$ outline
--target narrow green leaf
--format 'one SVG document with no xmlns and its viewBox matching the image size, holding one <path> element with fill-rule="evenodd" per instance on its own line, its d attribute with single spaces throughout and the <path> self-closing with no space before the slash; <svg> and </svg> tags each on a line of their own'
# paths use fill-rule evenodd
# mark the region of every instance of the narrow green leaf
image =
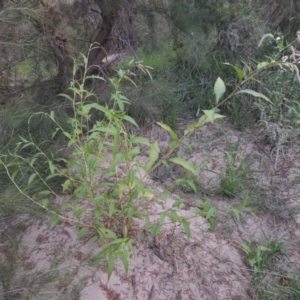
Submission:
<svg viewBox="0 0 300 300">
<path fill-rule="evenodd" d="M 251 250 L 249 246 L 245 244 L 242 243 L 240 244 L 243 251 L 247 254 L 251 252 Z"/>
<path fill-rule="evenodd" d="M 164 190 L 161 194 L 161 196 L 162 200 L 166 201 L 169 194 L 168 190 Z"/>
<path fill-rule="evenodd" d="M 147 138 L 139 137 L 133 137 L 129 139 L 130 143 L 135 144 L 135 143 L 137 144 L 141 144 L 151 147 L 151 144 Z"/>
<path fill-rule="evenodd" d="M 127 210 L 127 217 L 130 219 L 132 219 L 134 215 L 134 210 L 132 206 L 130 206 Z"/>
<path fill-rule="evenodd" d="M 201 209 L 198 209 L 194 211 L 196 215 L 198 215 L 205 218 L 206 216 L 206 212 Z"/>
<path fill-rule="evenodd" d="M 205 206 L 205 202 L 201 201 L 203 200 L 197 199 L 196 202 L 199 206 L 204 207 Z"/>
<path fill-rule="evenodd" d="M 194 183 L 190 180 L 186 180 L 186 182 L 190 187 L 193 191 L 195 193 L 197 193 L 197 188 Z"/>
<path fill-rule="evenodd" d="M 185 141 L 182 143 L 185 144 L 190 152 L 191 154 L 193 151 L 192 146 L 187 142 Z"/>
<path fill-rule="evenodd" d="M 82 112 L 80 114 L 85 117 L 88 117 L 89 115 L 89 113 L 92 107 L 89 105 L 83 105 L 82 110 Z"/>
<path fill-rule="evenodd" d="M 159 228 L 159 224 L 152 224 L 151 227 L 151 236 L 155 236 L 157 233 L 160 227 Z"/>
<path fill-rule="evenodd" d="M 19 137 L 23 142 L 28 143 L 29 141 L 24 138 L 23 137 L 19 135 Z"/>
<path fill-rule="evenodd" d="M 36 157 L 34 158 L 30 161 L 30 164 L 32 167 L 37 159 Z"/>
<path fill-rule="evenodd" d="M 242 80 L 244 76 L 245 75 L 243 70 L 238 67 L 228 63 L 223 63 L 226 65 L 232 66 L 236 72 L 238 76 L 239 80 Z"/>
<path fill-rule="evenodd" d="M 51 194 L 52 193 L 48 190 L 44 190 L 39 192 L 38 191 L 38 196 L 43 196 Z"/>
<path fill-rule="evenodd" d="M 114 136 L 113 149 L 112 148 L 113 152 L 113 156 L 115 157 L 119 152 L 119 144 L 120 132 L 120 128 L 116 128 L 116 131 Z"/>
<path fill-rule="evenodd" d="M 215 216 L 216 211 L 216 207 L 215 206 L 211 206 L 207 212 L 206 215 L 206 219 L 214 218 Z"/>
<path fill-rule="evenodd" d="M 190 130 L 189 129 L 185 129 L 184 132 L 184 136 L 187 136 L 190 132 Z"/>
<path fill-rule="evenodd" d="M 94 132 L 88 135 L 88 138 L 87 136 L 89 143 L 90 141 L 99 140 L 100 134 L 99 136 L 99 132 Z M 88 132 L 90 133 L 91 131 Z"/>
<path fill-rule="evenodd" d="M 283 37 L 280 39 L 280 43 L 278 44 L 279 48 L 279 52 L 280 52 L 284 49 L 285 45 L 285 41 Z"/>
<path fill-rule="evenodd" d="M 117 153 L 114 158 L 109 168 L 104 176 L 104 178 L 107 178 L 115 174 L 115 169 L 118 164 L 124 160 L 124 155 L 121 153 Z"/>
<path fill-rule="evenodd" d="M 159 226 L 161 227 L 164 221 L 166 216 L 166 212 L 163 212 L 159 214 L 160 216 L 159 222 Z"/>
<path fill-rule="evenodd" d="M 120 111 L 124 111 L 124 103 L 119 95 L 116 95 L 116 98 L 115 98 L 119 107 Z"/>
<path fill-rule="evenodd" d="M 109 255 L 108 264 L 108 282 L 113 272 L 115 263 L 115 259 L 113 255 L 111 254 Z"/>
<path fill-rule="evenodd" d="M 78 239 L 82 238 L 84 235 L 87 229 L 86 227 L 82 227 L 78 233 Z"/>
<path fill-rule="evenodd" d="M 52 229 L 57 225 L 60 220 L 60 215 L 59 217 L 56 213 L 55 215 L 53 215 L 52 221 L 50 225 L 50 229 Z"/>
<path fill-rule="evenodd" d="M 122 244 L 126 244 L 130 242 L 132 240 L 129 238 L 119 238 L 111 242 L 107 245 L 105 246 L 109 248 L 110 247 L 112 246 L 110 245 L 118 245 L 119 249 Z"/>
<path fill-rule="evenodd" d="M 179 185 L 184 182 L 185 182 L 185 179 L 179 178 L 175 180 L 174 183 L 177 187 Z"/>
<path fill-rule="evenodd" d="M 190 230 L 190 226 L 189 222 L 185 221 L 183 221 L 182 224 L 185 231 L 185 233 L 188 239 L 189 239 L 191 235 Z"/>
<path fill-rule="evenodd" d="M 94 236 L 90 238 L 88 242 L 89 243 L 93 243 L 97 241 L 98 239 L 98 237 L 96 236 Z"/>
<path fill-rule="evenodd" d="M 175 201 L 172 206 L 172 208 L 178 207 L 182 204 L 186 202 L 185 201 L 184 199 L 180 199 L 176 201 Z"/>
<path fill-rule="evenodd" d="M 235 94 L 240 94 L 242 93 L 251 95 L 258 98 L 262 98 L 268 102 L 272 104 L 273 104 L 270 99 L 261 93 L 259 93 L 253 90 L 248 89 L 244 89 L 244 90 L 239 91 Z"/>
<path fill-rule="evenodd" d="M 171 210 L 169 213 L 169 217 L 170 217 L 172 222 L 175 223 L 175 222 L 179 222 L 181 221 L 181 217 L 179 216 L 178 215 L 174 210 Z"/>
<path fill-rule="evenodd" d="M 63 94 L 59 94 L 58 96 L 61 96 L 71 101 L 72 103 L 73 101 L 73 100 L 69 95 L 65 94 L 61 93 Z"/>
<path fill-rule="evenodd" d="M 123 80 L 124 79 L 125 79 L 130 82 L 136 87 L 137 87 L 136 83 L 129 77 L 128 76 L 124 76 Z"/>
<path fill-rule="evenodd" d="M 206 114 L 202 115 L 199 119 L 197 123 L 198 126 L 202 126 L 209 121 L 206 115 L 204 115 Z"/>
<path fill-rule="evenodd" d="M 147 172 L 150 171 L 151 168 L 157 160 L 158 159 L 160 150 L 157 142 L 156 142 L 152 144 L 151 147 L 148 163 L 147 163 L 145 168 Z"/>
<path fill-rule="evenodd" d="M 243 63 L 248 70 L 250 74 L 252 70 L 251 66 L 244 62 Z"/>
<path fill-rule="evenodd" d="M 197 123 L 193 123 L 189 125 L 189 129 L 191 129 L 188 131 L 191 131 L 198 127 L 200 125 Z"/>
<path fill-rule="evenodd" d="M 76 140 L 72 139 L 71 138 L 67 145 L 67 149 L 68 148 L 74 144 L 75 142 L 76 144 Z"/>
<path fill-rule="evenodd" d="M 63 131 L 63 133 L 67 138 L 71 139 L 71 135 L 67 132 Z"/>
<path fill-rule="evenodd" d="M 88 170 L 91 172 L 94 168 L 97 161 L 97 158 L 95 156 L 91 155 L 90 154 L 87 158 L 87 162 Z"/>
<path fill-rule="evenodd" d="M 28 180 L 28 186 L 30 186 L 30 185 L 37 175 L 37 173 L 32 173 L 34 174 L 31 174 Z"/>
<path fill-rule="evenodd" d="M 169 149 L 173 149 L 174 148 L 176 144 L 176 140 L 172 139 L 169 143 Z"/>
<path fill-rule="evenodd" d="M 92 141 L 88 141 L 84 143 L 83 144 L 84 154 L 85 152 L 86 156 L 91 157 L 96 160 L 97 160 L 96 156 L 94 154 L 93 156 L 94 150 L 94 142 Z"/>
<path fill-rule="evenodd" d="M 73 129 L 73 133 L 76 137 L 77 136 L 79 135 L 82 134 L 82 128 L 75 128 L 77 129 Z"/>
<path fill-rule="evenodd" d="M 47 199 L 42 199 L 41 202 L 44 207 L 48 207 L 49 203 L 49 200 Z"/>
<path fill-rule="evenodd" d="M 68 179 L 62 184 L 63 192 L 67 191 L 71 183 L 71 180 Z"/>
<path fill-rule="evenodd" d="M 102 210 L 100 206 L 97 205 L 94 211 L 94 218 L 97 220 L 99 220 L 102 214 Z"/>
<path fill-rule="evenodd" d="M 54 132 L 52 134 L 52 140 L 56 135 L 59 130 L 60 132 L 60 128 L 56 128 Z"/>
<path fill-rule="evenodd" d="M 87 56 L 81 53 L 80 52 L 82 59 L 83 57 L 84 65 L 87 65 L 88 64 L 88 60 Z M 98 43 L 95 43 L 90 46 L 90 50 L 94 49 L 99 48 Z M 76 65 L 75 63 L 74 65 Z"/>
<path fill-rule="evenodd" d="M 140 147 L 134 147 L 128 154 L 130 160 L 133 160 L 136 156 L 137 155 L 140 153 Z"/>
<path fill-rule="evenodd" d="M 241 204 L 241 208 L 242 208 L 246 207 L 249 201 L 250 200 L 248 195 L 246 195 L 243 200 Z"/>
<path fill-rule="evenodd" d="M 240 221 L 240 212 L 237 208 L 233 207 L 229 209 L 231 210 L 229 211 L 232 211 L 238 221 Z"/>
<path fill-rule="evenodd" d="M 216 227 L 216 218 L 210 218 L 209 221 L 211 228 L 212 231 L 215 231 Z"/>
<path fill-rule="evenodd" d="M 128 235 L 128 228 L 126 224 L 124 225 L 123 226 L 123 231 L 122 229 L 123 233 L 123 237 L 127 237 Z"/>
<path fill-rule="evenodd" d="M 172 158 L 168 160 L 176 164 L 180 165 L 186 169 L 187 170 L 191 172 L 195 175 L 197 176 L 197 174 L 195 168 L 192 164 L 188 162 L 184 159 L 180 157 L 174 157 L 176 158 Z"/>
<path fill-rule="evenodd" d="M 85 212 L 86 209 L 85 208 L 81 208 L 79 209 L 74 212 L 74 216 L 77 218 L 81 216 L 80 215 L 84 212 Z"/>
<path fill-rule="evenodd" d="M 51 174 L 54 174 L 55 170 L 55 167 L 52 161 L 48 161 L 49 167 L 49 171 L 50 169 Z"/>
<path fill-rule="evenodd" d="M 173 139 L 173 140 L 177 141 L 178 139 L 178 135 L 172 130 L 170 126 L 167 125 L 160 122 L 157 122 L 157 124 L 167 131 L 168 132 L 169 132 Z"/>
<path fill-rule="evenodd" d="M 14 180 L 17 175 L 18 174 L 20 170 L 18 169 L 14 170 L 14 171 L 11 176 L 12 179 Z"/>
<path fill-rule="evenodd" d="M 259 250 L 264 251 L 270 251 L 272 250 L 268 248 L 261 245 L 259 245 L 258 248 Z"/>
<path fill-rule="evenodd" d="M 125 74 L 125 71 L 121 69 L 117 71 L 118 75 L 120 79 L 124 78 Z"/>
<path fill-rule="evenodd" d="M 129 77 L 128 76 L 124 76 L 124 80 L 125 79 L 131 83 L 136 87 L 137 87 L 136 83 Z"/>
<path fill-rule="evenodd" d="M 110 135 L 114 135 L 115 133 L 115 129 L 110 127 L 104 126 L 98 126 L 100 125 L 97 126 L 89 131 L 92 132 L 102 132 L 106 133 Z"/>
<path fill-rule="evenodd" d="M 115 212 L 116 211 L 115 208 L 115 201 L 114 199 L 110 199 L 108 200 L 109 204 L 109 217 L 113 217 L 112 216 Z"/>
<path fill-rule="evenodd" d="M 125 115 L 124 117 L 124 121 L 125 120 L 129 122 L 138 128 L 139 127 L 136 122 L 133 118 L 127 115 Z"/>
<path fill-rule="evenodd" d="M 126 274 L 128 273 L 129 265 L 129 261 L 127 252 L 123 251 L 125 252 L 120 252 L 119 254 L 119 258 L 120 258 L 123 264 Z"/>
<path fill-rule="evenodd" d="M 106 115 L 109 114 L 109 110 L 105 107 L 100 105 L 97 103 L 93 103 L 91 104 L 87 104 L 84 106 L 91 108 L 93 108 L 100 111 L 104 112 Z"/>
<path fill-rule="evenodd" d="M 135 211 L 133 215 L 134 218 L 143 219 L 145 219 L 148 213 L 147 211 Z"/>
<path fill-rule="evenodd" d="M 22 149 L 21 147 L 22 150 L 28 147 L 33 146 L 33 143 L 29 142 L 25 144 L 24 143 Z"/>
<path fill-rule="evenodd" d="M 125 103 L 129 104 L 130 103 L 127 97 L 126 97 L 120 93 L 120 97 L 124 102 Z"/>
<path fill-rule="evenodd" d="M 215 83 L 214 88 L 214 92 L 216 96 L 216 103 L 217 105 L 219 101 L 221 97 L 222 97 L 226 90 L 225 84 L 223 80 L 219 77 L 218 77 Z"/>
<path fill-rule="evenodd" d="M 99 228 L 98 226 L 98 232 L 101 238 L 110 239 L 117 239 L 117 238 L 116 234 L 112 231 L 108 229 L 104 228 Z"/>
</svg>

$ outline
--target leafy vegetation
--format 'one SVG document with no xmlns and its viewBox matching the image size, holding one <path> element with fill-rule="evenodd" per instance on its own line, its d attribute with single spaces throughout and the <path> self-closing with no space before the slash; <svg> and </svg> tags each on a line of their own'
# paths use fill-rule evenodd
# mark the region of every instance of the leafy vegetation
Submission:
<svg viewBox="0 0 300 300">
<path fill-rule="evenodd" d="M 55 231 L 60 223 L 69 222 L 75 226 L 79 238 L 98 243 L 100 249 L 91 259 L 101 264 L 104 260 L 109 280 L 120 260 L 127 274 L 130 267 L 130 258 L 140 232 L 148 232 L 154 239 L 162 234 L 165 224 L 180 225 L 187 239 L 191 238 L 191 220 L 180 213 L 179 207 L 195 208 L 193 219 L 204 217 L 212 232 L 217 230 L 223 216 L 231 216 L 239 228 L 248 214 L 254 216 L 254 209 L 247 207 L 256 195 L 254 190 L 264 191 L 258 176 L 259 168 L 252 153 L 243 156 L 239 140 L 229 149 L 212 154 L 218 145 L 209 149 L 211 153 L 198 162 L 180 154 L 183 147 L 187 147 L 190 155 L 195 154 L 191 138 L 210 124 L 211 128 L 228 117 L 233 127 L 246 132 L 256 132 L 256 142 L 265 154 L 265 147 L 271 151 L 265 155 L 273 162 L 271 178 L 288 168 L 281 162 L 291 147 L 298 144 L 300 79 L 298 70 L 300 37 L 298 32 L 300 7 L 296 1 L 291 1 L 289 5 L 279 0 L 266 1 L 263 6 L 260 1 L 221 2 L 209 1 L 121 1 L 58 1 L 52 3 L 44 1 L 0 1 L 0 34 L 1 38 L 0 61 L 0 225 L 0 233 L 6 249 L 0 257 L 0 275 L 4 298 L 28 296 L 30 287 L 38 284 L 31 279 L 21 289 L 15 289 L 19 266 L 11 261 L 18 256 L 19 238 L 26 224 L 17 225 L 11 221 L 26 213 L 35 217 L 51 216 L 49 228 Z M 254 299 L 299 299 L 299 272 L 292 277 L 279 263 L 287 246 L 282 240 L 270 239 L 262 242 L 238 243 L 251 274 Z M 142 130 L 154 123 L 165 131 L 169 139 L 164 150 L 159 141 L 141 135 Z M 204 186 L 201 176 L 202 172 L 208 171 L 217 176 L 216 187 Z M 164 201 L 169 193 L 178 191 L 183 197 L 173 203 L 172 208 L 165 208 Z M 224 164 L 219 168 L 208 165 L 212 155 L 223 158 Z M 149 177 L 162 186 L 164 192 L 159 192 L 148 184 Z M 268 205 L 261 205 L 263 199 L 255 199 L 258 208 L 268 215 Z M 36 277 L 42 281 L 51 281 L 56 277 L 52 274 Z M 72 288 L 73 298 L 79 297 L 81 286 Z M 158 204 L 161 208 L 152 215 L 148 206 Z M 224 197 L 226 205 L 221 205 L 213 198 Z M 263 279 L 269 275 L 274 277 L 265 283 Z M 185 171 L 175 174 L 173 168 Z M 271 197 L 266 190 L 263 197 Z M 183 199 L 189 194 L 192 200 Z M 67 275 L 65 286 L 70 283 Z"/>
</svg>

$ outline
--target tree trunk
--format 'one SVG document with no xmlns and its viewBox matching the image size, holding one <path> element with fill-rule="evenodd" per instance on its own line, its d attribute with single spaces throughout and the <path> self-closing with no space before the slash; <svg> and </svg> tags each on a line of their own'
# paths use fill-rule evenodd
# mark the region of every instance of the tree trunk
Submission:
<svg viewBox="0 0 300 300">
<path fill-rule="evenodd" d="M 103 20 L 102 25 L 98 31 L 97 35 L 93 43 L 93 46 L 91 51 L 89 52 L 88 57 L 88 65 L 89 67 L 94 66 L 99 66 L 104 58 L 108 55 L 110 49 L 111 43 L 111 33 L 114 21 L 114 17 L 104 17 Z"/>
</svg>

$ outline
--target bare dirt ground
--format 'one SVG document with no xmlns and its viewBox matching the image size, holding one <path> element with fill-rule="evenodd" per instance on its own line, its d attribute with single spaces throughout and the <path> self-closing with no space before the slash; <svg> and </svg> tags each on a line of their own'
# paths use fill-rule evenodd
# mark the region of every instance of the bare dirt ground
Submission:
<svg viewBox="0 0 300 300">
<path fill-rule="evenodd" d="M 162 228 L 162 233 L 152 238 L 147 230 L 140 229 L 134 240 L 135 251 L 131 256 L 129 272 L 125 274 L 122 264 L 118 261 L 111 279 L 107 282 L 106 263 L 95 266 L 90 261 L 100 250 L 100 246 L 95 242 L 88 242 L 85 238 L 78 240 L 76 229 L 73 224 L 66 222 L 59 223 L 54 230 L 49 230 L 50 219 L 26 220 L 27 228 L 20 239 L 18 270 L 14 283 L 27 282 L 22 288 L 23 299 L 59 299 L 104 300 L 158 300 L 181 299 L 226 300 L 255 299 L 251 279 L 251 272 L 242 254 L 240 243 L 251 241 L 260 243 L 270 238 L 284 241 L 287 245 L 280 261 L 280 271 L 285 270 L 286 277 L 291 277 L 300 270 L 300 209 L 299 186 L 300 153 L 295 145 L 288 145 L 276 156 L 269 145 L 261 142 L 258 132 L 239 132 L 226 123 L 219 122 L 207 126 L 195 134 L 189 141 L 190 147 L 183 145 L 177 154 L 196 164 L 198 173 L 197 182 L 200 190 L 196 193 L 177 188 L 172 190 L 162 206 L 152 203 L 148 208 L 152 215 L 172 207 L 176 200 L 183 198 L 187 201 L 177 209 L 177 213 L 190 221 L 191 238 L 187 239 L 182 226 L 167 221 Z M 249 206 L 242 210 L 239 221 L 227 207 L 239 207 L 242 198 L 228 198 L 217 192 L 222 177 L 225 173 L 227 160 L 224 152 L 233 152 L 238 142 L 238 153 L 243 157 L 249 156 L 252 163 L 251 168 L 256 171 L 243 187 L 241 197 L 249 196 L 251 200 Z M 215 231 L 211 230 L 209 222 L 203 217 L 195 216 L 196 200 L 209 198 L 217 208 L 217 226 Z M 162 194 L 166 186 L 170 187 L 172 181 L 185 173 L 176 168 L 167 174 L 163 181 L 147 178 L 147 183 L 158 195 Z M 153 141 L 158 140 L 163 150 L 169 136 L 160 128 L 154 126 L 143 130 L 142 134 Z M 142 223 L 136 222 L 136 228 L 142 227 Z M 62 201 L 69 201 L 68 195 Z M 256 210 L 251 211 L 254 206 Z"/>
</svg>

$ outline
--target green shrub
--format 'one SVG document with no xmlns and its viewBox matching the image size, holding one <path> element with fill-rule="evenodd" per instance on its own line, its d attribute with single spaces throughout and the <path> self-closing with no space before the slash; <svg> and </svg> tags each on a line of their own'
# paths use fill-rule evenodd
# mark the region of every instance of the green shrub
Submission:
<svg viewBox="0 0 300 300">
<path fill-rule="evenodd" d="M 168 125 L 158 122 L 158 125 L 168 132 L 172 138 L 167 152 L 161 156 L 158 142 L 151 143 L 146 139 L 141 137 L 128 135 L 125 124 L 137 125 L 134 119 L 126 114 L 126 107 L 129 103 L 128 99 L 121 93 L 121 81 L 127 81 L 132 82 L 130 71 L 118 70 L 117 76 L 109 79 L 113 90 L 108 104 L 102 105 L 89 99 L 97 98 L 94 92 L 85 88 L 85 80 L 104 80 L 100 76 L 88 76 L 87 59 L 84 57 L 85 69 L 81 83 L 73 79 L 70 85 L 70 93 L 59 95 L 68 101 L 73 110 L 72 116 L 67 119 L 72 130 L 66 130 L 58 121 L 54 111 L 33 114 L 28 121 L 28 128 L 30 129 L 35 119 L 40 117 L 49 120 L 55 129 L 52 134 L 52 139 L 59 135 L 64 137 L 67 148 L 68 157 L 61 157 L 53 156 L 44 145 L 46 141 L 38 143 L 29 130 L 26 138 L 20 135 L 21 142 L 16 143 L 16 150 L 0 155 L 0 163 L 13 185 L 23 197 L 45 211 L 52 215 L 51 229 L 55 227 L 59 221 L 65 219 L 75 224 L 78 230 L 78 236 L 82 237 L 87 231 L 93 234 L 93 239 L 98 239 L 102 247 L 96 259 L 108 258 L 108 278 L 112 274 L 116 259 L 120 259 L 123 263 L 125 270 L 128 271 L 129 252 L 132 248 L 132 242 L 134 235 L 134 219 L 144 219 L 144 228 L 150 230 L 152 235 L 158 234 L 167 217 L 174 223 L 181 223 L 187 236 L 190 236 L 189 222 L 183 217 L 177 214 L 176 209 L 181 202 L 176 201 L 171 209 L 160 212 L 157 216 L 158 220 L 151 222 L 146 207 L 151 201 L 156 202 L 155 192 L 146 185 L 145 179 L 163 164 L 167 166 L 171 163 L 181 166 L 197 177 L 195 166 L 181 157 L 171 157 L 175 150 L 197 130 L 209 122 L 213 122 L 223 116 L 219 114 L 217 107 L 230 100 L 234 96 L 233 92 L 221 102 L 222 97 L 226 91 L 225 84 L 221 78 L 217 79 L 214 85 L 215 101 L 216 107 L 210 110 L 203 110 L 203 114 L 196 123 L 189 125 L 180 138 Z M 62 192 L 72 195 L 70 201 L 63 202 L 59 208 L 53 199 L 63 199 L 60 195 L 51 185 L 52 179 L 62 179 Z M 195 214 L 204 215 L 215 229 L 216 208 L 206 201 L 204 207 Z M 145 164 L 139 163 L 140 145 L 146 145 L 149 149 L 149 156 Z M 251 90 L 240 90 L 246 79 L 238 84 L 234 92 L 251 94 L 257 97 L 266 97 Z M 103 117 L 95 122 L 91 122 L 92 110 L 100 113 Z M 19 178 L 23 176 L 26 169 L 27 186 L 19 185 Z M 42 188 L 34 192 L 30 189 L 35 182 Z M 19 149 L 30 152 L 30 156 L 21 156 Z M 189 186 L 196 192 L 195 186 L 192 181 L 186 180 Z M 41 157 L 44 162 L 44 170 L 39 167 Z M 64 216 L 67 210 L 73 212 L 71 217 Z M 228 155 L 228 160 L 235 159 Z M 76 72 L 76 67 L 74 67 L 74 77 Z M 138 67 L 143 69 L 142 64 Z"/>
</svg>

